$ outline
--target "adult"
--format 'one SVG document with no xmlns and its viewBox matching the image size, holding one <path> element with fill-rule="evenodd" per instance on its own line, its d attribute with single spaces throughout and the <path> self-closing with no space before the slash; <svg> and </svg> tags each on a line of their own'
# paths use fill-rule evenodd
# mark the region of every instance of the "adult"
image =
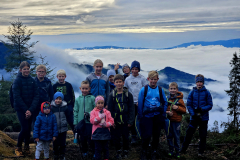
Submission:
<svg viewBox="0 0 240 160">
<path fill-rule="evenodd" d="M 14 101 L 13 103 L 14 105 L 14 109 L 16 110 L 19 121 L 21 126 L 21 130 L 18 137 L 17 147 L 15 150 L 15 154 L 18 156 L 23 156 L 23 152 L 24 151 L 24 154 L 30 154 L 29 145 L 31 128 L 32 120 L 32 114 L 35 110 L 38 104 L 39 98 L 38 90 L 37 89 L 37 85 L 33 78 L 29 75 L 30 73 L 30 66 L 28 62 L 27 61 L 23 61 L 20 65 L 19 73 L 17 75 L 16 79 L 14 80 L 12 88 Z M 25 143 L 24 149 L 22 152 L 22 142 L 26 142 Z"/>
</svg>

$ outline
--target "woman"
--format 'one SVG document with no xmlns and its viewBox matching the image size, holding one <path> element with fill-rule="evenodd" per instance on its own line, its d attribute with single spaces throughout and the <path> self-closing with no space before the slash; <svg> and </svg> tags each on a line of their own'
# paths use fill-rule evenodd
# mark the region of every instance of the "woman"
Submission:
<svg viewBox="0 0 240 160">
<path fill-rule="evenodd" d="M 14 107 L 14 108 L 17 112 L 17 114 L 19 121 L 21 125 L 21 130 L 19 134 L 18 139 L 17 147 L 14 153 L 18 156 L 23 156 L 22 147 L 22 142 L 24 141 L 25 142 L 24 151 L 25 154 L 30 154 L 29 147 L 30 134 L 31 130 L 32 118 L 32 114 L 35 110 L 38 104 L 39 98 L 38 90 L 37 89 L 37 85 L 33 78 L 29 75 L 30 73 L 30 66 L 28 62 L 24 61 L 20 64 L 20 67 L 19 72 L 17 76 L 17 77 L 13 83 L 13 87 L 12 87 L 14 102 L 13 101 Z"/>
</svg>

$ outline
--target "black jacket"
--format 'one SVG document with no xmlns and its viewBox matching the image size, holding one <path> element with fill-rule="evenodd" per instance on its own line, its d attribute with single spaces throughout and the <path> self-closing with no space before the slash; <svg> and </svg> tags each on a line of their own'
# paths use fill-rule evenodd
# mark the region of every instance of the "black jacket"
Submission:
<svg viewBox="0 0 240 160">
<path fill-rule="evenodd" d="M 114 99 L 113 97 L 113 93 L 117 94 L 116 93 L 116 89 L 109 94 L 108 105 L 108 109 L 111 113 L 111 114 L 114 119 L 115 123 L 121 123 L 121 122 L 133 125 L 134 120 L 135 116 L 135 109 L 134 105 L 133 98 L 132 94 L 125 88 L 124 87 L 123 94 L 123 103 L 121 104 L 121 101 L 120 104 L 122 105 L 123 104 L 123 111 L 121 112 L 118 104 L 116 100 L 117 96 L 116 94 Z M 128 92 L 128 99 L 126 96 L 125 92 Z M 120 115 L 122 115 L 122 119 L 121 121 Z"/>
<path fill-rule="evenodd" d="M 16 79 L 14 80 L 12 88 L 14 101 L 14 109 L 17 111 L 21 111 L 25 112 L 28 110 L 32 113 L 35 111 L 39 101 L 39 98 L 38 87 L 35 81 L 30 75 L 27 77 L 22 76 L 22 74 L 23 73 L 19 72 Z"/>
</svg>

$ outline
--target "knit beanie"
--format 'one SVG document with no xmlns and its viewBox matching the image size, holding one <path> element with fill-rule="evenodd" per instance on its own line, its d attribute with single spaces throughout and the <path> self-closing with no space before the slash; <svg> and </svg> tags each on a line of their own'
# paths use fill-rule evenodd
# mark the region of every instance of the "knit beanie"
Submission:
<svg viewBox="0 0 240 160">
<path fill-rule="evenodd" d="M 124 72 L 124 68 L 127 67 L 130 69 L 129 65 L 127 63 L 123 65 L 122 68 L 123 73 Z"/>
<path fill-rule="evenodd" d="M 115 76 L 116 74 L 115 70 L 111 69 L 112 70 L 108 70 L 107 73 L 107 77 L 110 78 L 108 77 L 112 75 Z"/>
<path fill-rule="evenodd" d="M 135 67 L 139 69 L 140 72 L 140 63 L 137 61 L 133 61 L 131 65 L 131 71 L 133 67 L 134 68 Z"/>
<path fill-rule="evenodd" d="M 201 76 L 195 78 L 195 80 L 196 84 L 198 82 L 203 82 L 204 85 L 204 77 L 199 77 Z"/>
<path fill-rule="evenodd" d="M 44 106 L 45 105 L 49 105 L 51 110 L 51 106 L 50 103 L 46 101 L 47 102 L 43 102 L 41 105 L 41 112 L 44 113 L 44 108 L 43 110 Z"/>
<path fill-rule="evenodd" d="M 64 94 L 63 96 L 62 92 L 56 92 L 53 97 L 53 100 L 57 99 L 55 98 L 61 97 L 63 101 L 64 99 Z"/>
</svg>

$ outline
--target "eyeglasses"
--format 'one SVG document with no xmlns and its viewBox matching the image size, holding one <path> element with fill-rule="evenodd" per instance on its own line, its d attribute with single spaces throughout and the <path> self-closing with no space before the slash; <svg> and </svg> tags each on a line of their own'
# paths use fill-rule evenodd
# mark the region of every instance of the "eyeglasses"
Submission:
<svg viewBox="0 0 240 160">
<path fill-rule="evenodd" d="M 50 109 L 50 105 L 47 103 L 46 102 L 43 106 L 44 111 L 46 109 Z"/>
</svg>

